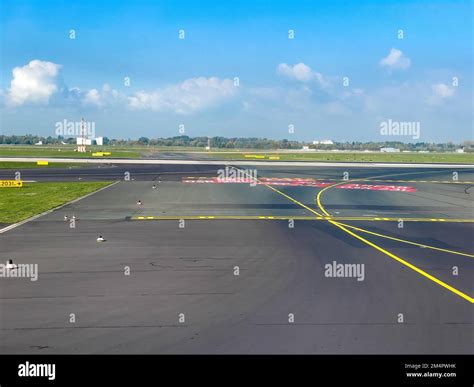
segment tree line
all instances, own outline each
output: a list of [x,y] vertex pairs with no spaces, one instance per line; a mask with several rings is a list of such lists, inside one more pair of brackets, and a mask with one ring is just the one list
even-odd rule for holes
[[[111,139],[104,136],[104,145],[116,146],[145,146],[168,147],[190,147],[205,148],[209,143],[212,149],[250,149],[273,150],[282,149],[293,150],[302,149],[303,146],[307,146],[311,149],[325,150],[329,151],[337,149],[342,150],[365,151],[363,150],[376,151],[383,147],[397,148],[403,151],[453,151],[461,147],[468,151],[474,151],[474,141],[465,141],[460,144],[450,142],[442,143],[430,143],[426,142],[406,143],[397,141],[365,142],[354,141],[350,142],[334,142],[334,144],[313,144],[309,142],[294,141],[286,139],[278,140],[253,137],[249,138],[233,137],[191,137],[183,135],[165,138],[155,138],[141,137],[137,139]],[[76,138],[65,138],[61,136],[55,137],[50,136],[46,137],[34,135],[0,135],[0,144],[9,145],[33,145],[40,142],[44,145],[53,145],[76,144]]]

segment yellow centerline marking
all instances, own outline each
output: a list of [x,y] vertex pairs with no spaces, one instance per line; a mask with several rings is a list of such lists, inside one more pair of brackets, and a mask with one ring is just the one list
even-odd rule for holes
[[347,229],[341,224],[337,222],[333,221],[328,221],[335,225],[347,233],[379,251],[393,259],[408,267],[418,273],[459,296],[472,303],[474,303],[474,298],[473,298],[426,272],[392,253],[373,243]]
[[415,245],[420,247],[427,248],[444,252],[470,257],[474,258],[473,254],[464,253],[432,246],[418,243],[386,235],[377,233],[367,230],[359,228],[354,226],[341,223],[337,222],[342,226],[356,230],[362,232],[380,237],[397,241],[408,244]]
[[[356,238],[379,251],[404,265],[448,290],[457,295],[474,304],[474,298],[471,297],[437,278],[414,265],[410,263],[370,241],[351,231],[344,227],[344,225],[333,220],[329,220],[329,224],[330,223],[338,227],[350,235]],[[319,209],[323,212],[329,216],[330,215],[325,209],[321,201],[321,196],[323,192],[330,188],[344,183],[337,183],[326,187],[320,191],[319,191],[316,199]],[[358,181],[356,179],[352,181]]]
[[255,181],[276,192],[283,196],[289,200],[297,204],[311,212],[319,216],[323,216],[322,215],[318,213],[318,212],[302,203],[286,194],[282,192],[270,185],[263,182],[257,178],[254,177],[249,174],[244,170],[242,170],[238,168],[236,168],[245,174],[249,177],[255,180]]
[[[421,269],[379,246],[372,242],[371,242],[350,230],[349,230],[344,226],[348,226],[334,220],[328,212],[327,212],[322,204],[321,199],[322,193],[328,189],[338,185],[347,183],[350,181],[367,181],[371,179],[355,179],[351,180],[346,180],[326,187],[319,191],[316,199],[319,209],[326,215],[325,220],[352,236],[393,259],[448,290],[457,295],[474,304],[474,298],[473,298],[435,277]],[[289,200],[299,205],[312,213],[317,215],[319,219],[322,215],[315,210],[309,207],[288,195],[269,185],[262,182],[255,178],[256,181],[259,182],[266,187],[283,196]],[[277,217],[267,217],[259,216],[259,219],[274,219]],[[369,230],[358,229],[364,233]],[[462,255],[467,255],[462,253],[451,252]],[[434,248],[443,251],[447,251],[444,249]],[[415,244],[414,242],[403,241],[405,242]],[[432,246],[419,245],[425,247],[430,247]],[[429,219],[432,221],[438,221],[435,219]],[[380,220],[380,218],[373,218],[376,220]],[[383,218],[383,220],[387,220],[390,218]],[[294,219],[297,217],[293,217],[289,219]],[[140,219],[144,217],[137,217]],[[201,219],[204,217],[198,217]],[[247,174],[248,176],[253,177]]]
[[[177,215],[164,216],[166,215],[160,215],[158,216],[139,216],[129,218],[132,220],[171,220],[188,219],[192,220],[207,219],[212,219],[219,220],[223,219],[244,220],[272,219],[277,220],[324,220],[347,221],[394,222],[399,222],[401,218],[388,218],[356,217],[320,216],[316,216],[310,215],[306,216],[274,215],[269,216],[253,215],[194,215],[196,216],[185,215],[181,216]],[[459,223],[474,223],[474,219],[441,219],[419,218],[403,218],[403,222],[434,222]]]
[[[336,183],[326,187],[319,191],[316,197],[316,200],[318,208],[326,215],[329,216],[331,216],[325,209],[322,205],[321,201],[320,197],[321,198],[322,193],[326,191],[327,189],[343,184],[347,183],[349,181],[343,181],[345,182]],[[377,220],[380,218],[374,218]]]
[[261,184],[285,197],[291,201],[297,204],[311,212],[319,216],[322,216],[322,214],[318,213],[318,212],[302,203],[295,199],[280,191],[272,186],[271,186],[267,184],[263,183]]

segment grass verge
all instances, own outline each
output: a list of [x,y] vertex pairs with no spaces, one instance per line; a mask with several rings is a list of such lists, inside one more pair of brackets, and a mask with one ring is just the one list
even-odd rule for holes
[[211,154],[211,157],[222,159],[244,160],[281,161],[323,161],[346,162],[389,162],[412,163],[449,163],[474,164],[474,153],[462,153],[458,154],[454,153],[383,153],[379,152],[369,153],[357,153],[335,152],[328,153],[324,152],[296,153],[258,153],[252,154],[251,152],[245,153],[230,153],[225,153]]
[[[93,146],[87,147],[88,152],[82,153],[76,152],[74,146],[66,146],[56,147],[50,146],[46,147],[24,146],[0,146],[0,157],[38,157],[75,158],[95,158],[99,159],[116,158],[140,158],[142,153],[141,151],[124,149],[112,149],[104,147]],[[110,155],[98,157],[93,157],[92,153],[101,151],[111,152]]]
[[48,182],[44,183],[24,183],[23,188],[0,188],[0,223],[15,223],[63,204],[97,190],[112,183],[110,182]]
[[50,163],[47,165],[38,165],[34,162],[0,162],[0,169],[21,169],[44,168],[74,168],[88,166],[87,164],[71,163]]

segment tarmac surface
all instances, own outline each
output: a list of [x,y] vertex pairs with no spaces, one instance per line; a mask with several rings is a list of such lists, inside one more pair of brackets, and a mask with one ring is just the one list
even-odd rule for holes
[[[474,353],[474,267],[473,214],[474,169],[400,168],[277,167],[257,166],[257,182],[215,181],[220,165],[105,165],[84,168],[23,170],[22,178],[27,181],[118,181],[114,185],[83,199],[0,234],[0,260],[38,264],[39,276],[37,282],[24,278],[0,278],[0,353],[246,353],[387,354],[421,353],[460,354]],[[363,276],[330,277],[327,271],[334,262],[363,268]],[[62,219],[65,215],[77,217],[74,229]],[[14,171],[0,170],[0,178],[10,178]],[[99,243],[95,240],[100,233],[107,241]]]

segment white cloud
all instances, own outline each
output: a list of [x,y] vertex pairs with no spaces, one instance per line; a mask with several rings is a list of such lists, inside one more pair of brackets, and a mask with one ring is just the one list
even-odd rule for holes
[[201,77],[188,79],[181,83],[156,90],[151,92],[142,91],[136,92],[133,96],[128,97],[129,107],[133,109],[146,109],[154,111],[169,111],[180,114],[188,114],[218,105],[235,95],[238,89],[230,79],[220,79],[216,77],[206,78]]
[[411,60],[406,56],[401,52],[403,51],[393,48],[392,47],[389,54],[384,58],[380,59],[380,65],[386,67],[391,70],[403,70],[409,68],[411,64]]
[[84,97],[84,101],[86,104],[90,104],[99,106],[101,102],[101,97],[99,91],[96,89],[91,89],[86,93]]
[[27,103],[47,104],[51,96],[59,90],[59,82],[58,77],[61,66],[52,62],[37,60],[33,60],[23,67],[15,67],[12,72],[13,76],[10,88],[7,94],[7,103],[12,106],[18,106]]
[[292,66],[285,63],[280,63],[277,67],[277,73],[288,78],[300,81],[301,82],[309,82],[315,80],[321,84],[319,85],[324,85],[327,83],[323,78],[322,74],[312,70],[310,67],[303,63],[299,63]]
[[180,114],[187,114],[217,105],[236,94],[238,89],[230,79],[220,79],[216,77],[206,78],[202,77],[189,79],[181,83],[152,91],[140,91],[128,97],[106,84],[100,89],[94,88],[82,91],[78,88],[69,88],[59,79],[61,65],[46,61],[32,60],[26,65],[14,68],[10,87],[5,94],[5,99],[8,106],[16,107],[26,104],[52,104],[56,106],[76,104],[78,103],[84,106],[102,108],[113,106],[127,106],[133,109],[146,109],[156,111],[170,111]]
[[310,81],[315,77],[310,67],[303,63],[299,63],[292,66],[285,63],[280,63],[277,68],[277,73],[286,77],[297,80],[302,82],[306,82]]
[[430,105],[438,107],[444,104],[445,101],[452,98],[455,93],[455,88],[447,85],[443,83],[439,83],[431,85],[431,92],[426,98],[426,102]]
[[102,90],[92,89],[86,92],[82,97],[82,101],[84,105],[91,105],[96,107],[100,107],[109,106],[117,102],[122,102],[125,100],[125,96],[116,90],[111,88],[109,84],[103,84]]
[[432,85],[432,89],[436,97],[445,98],[449,98],[453,96],[455,91],[454,88],[450,88],[450,87],[443,83],[439,83],[439,84]]

